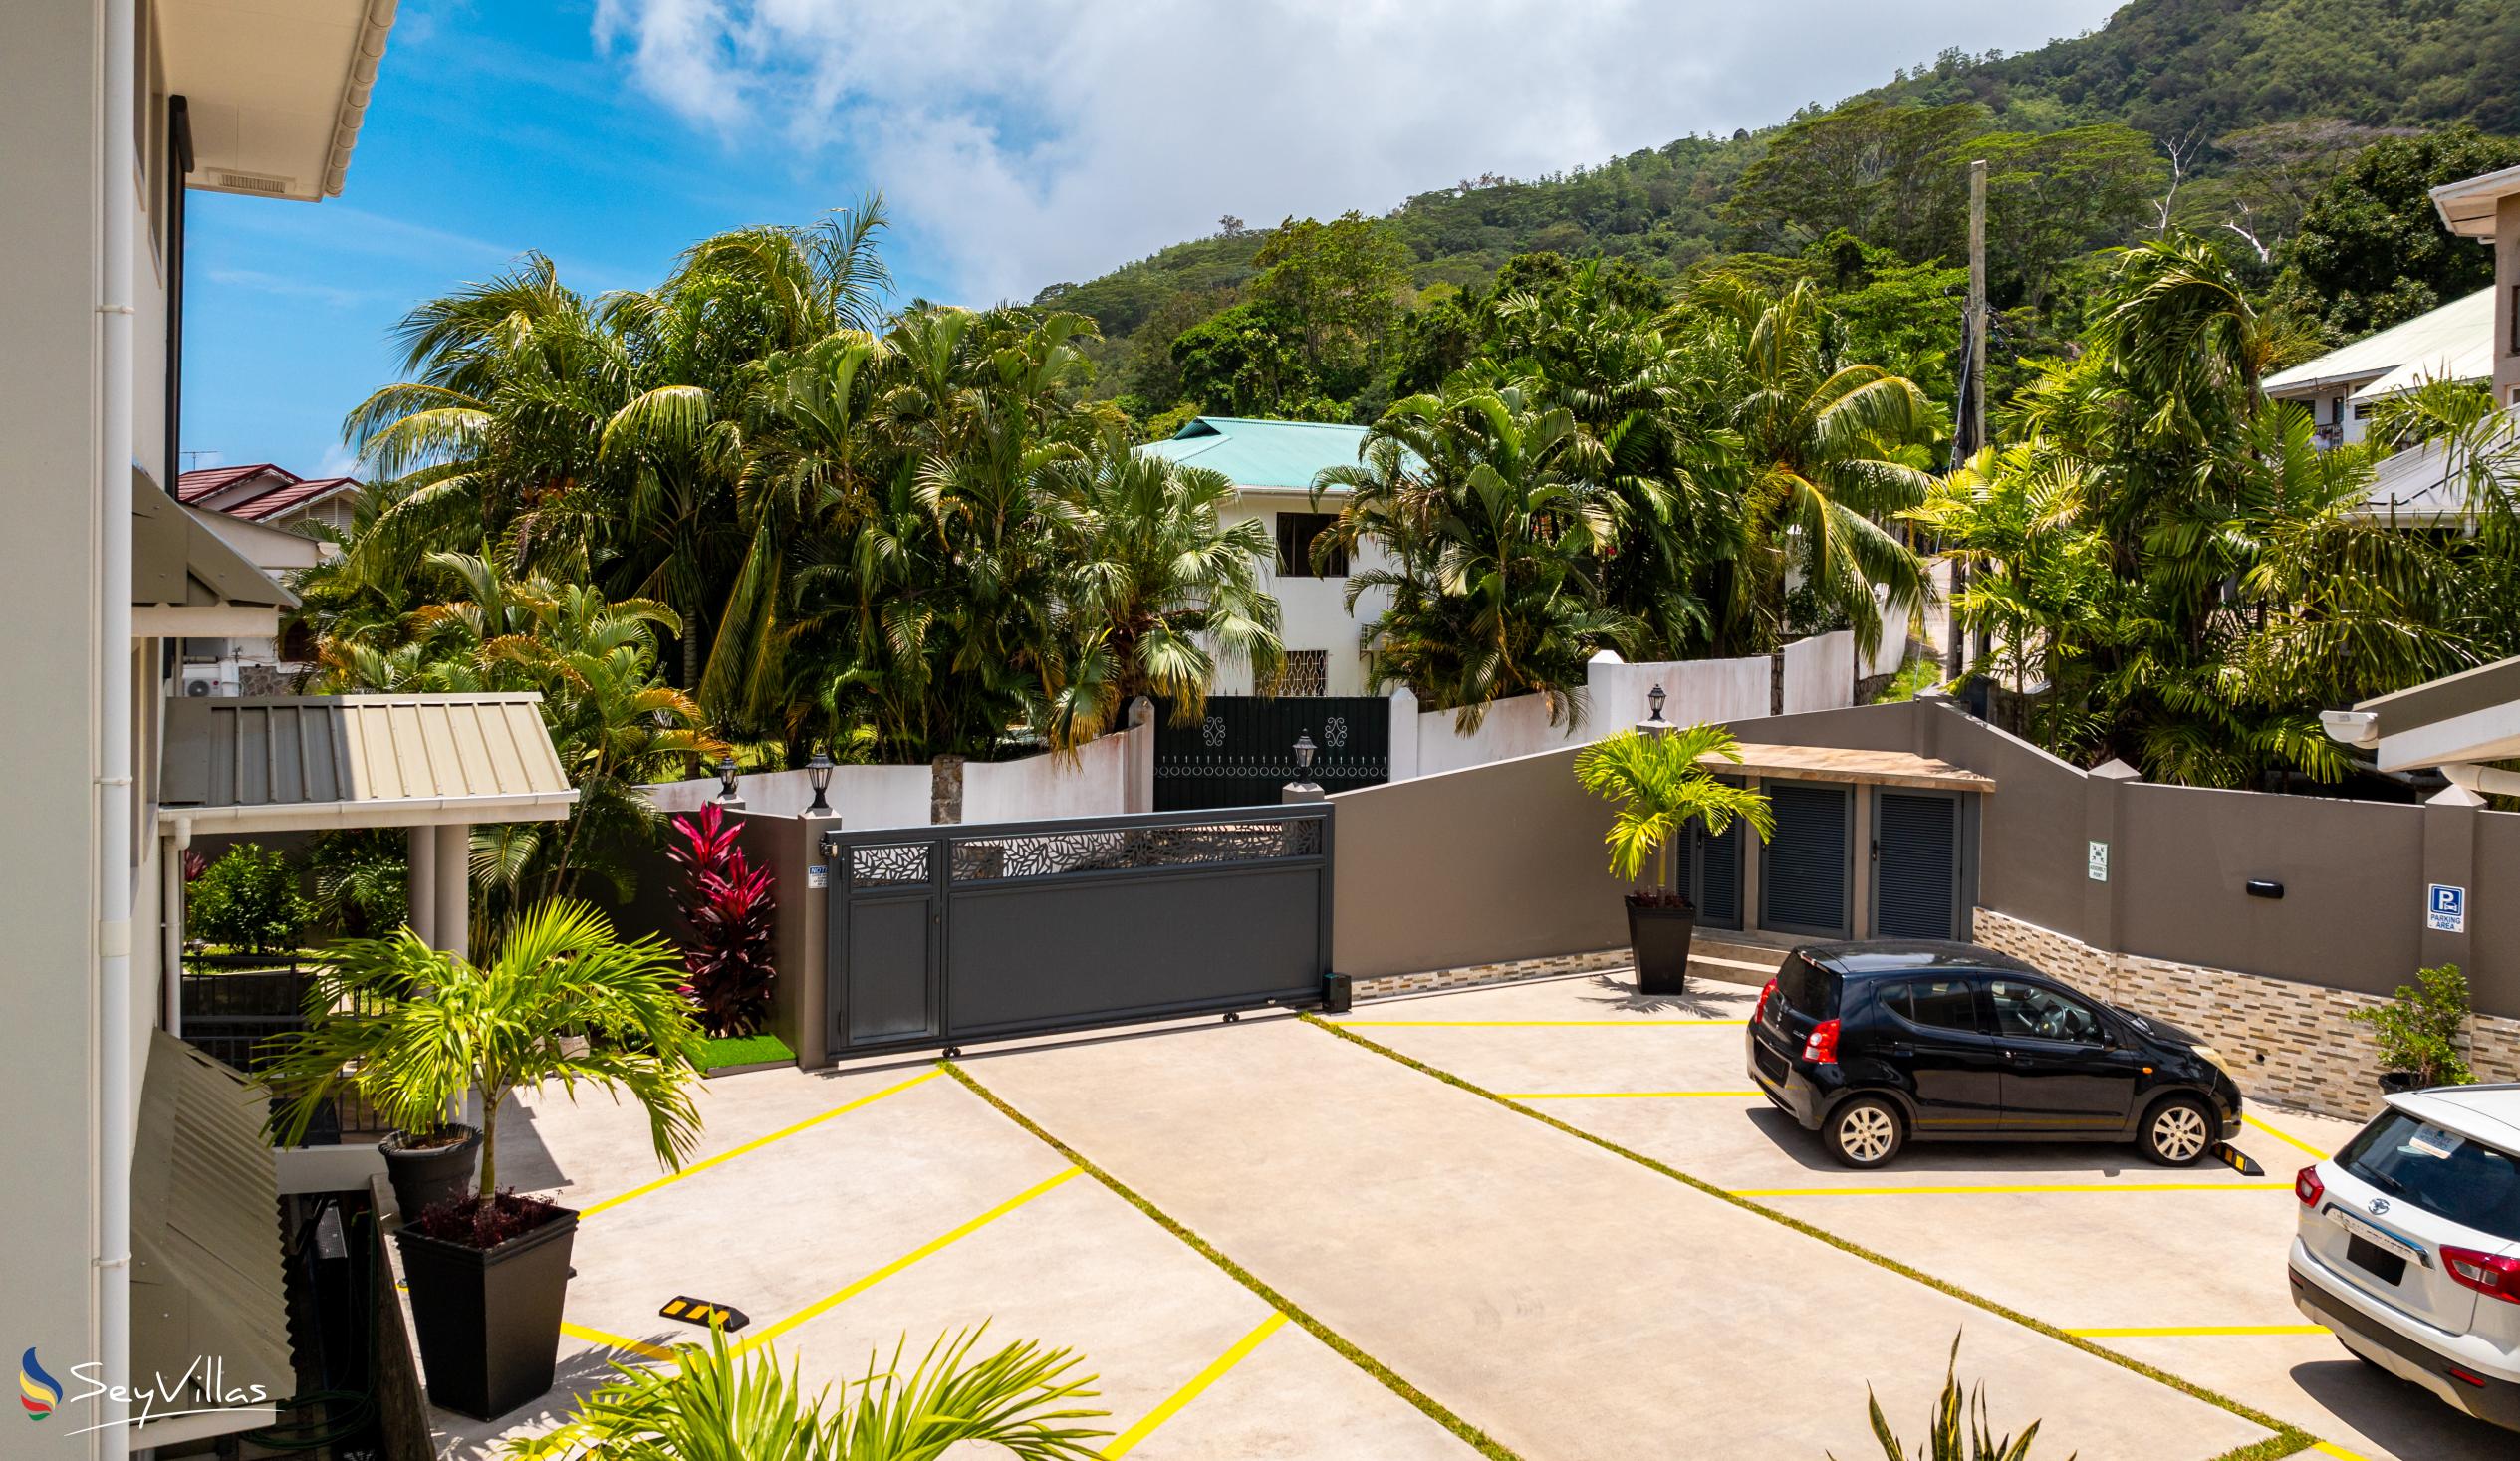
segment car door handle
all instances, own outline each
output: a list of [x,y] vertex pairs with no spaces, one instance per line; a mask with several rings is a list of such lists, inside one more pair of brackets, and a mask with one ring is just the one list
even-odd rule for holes
[[1905,1042],[1889,1042],[1882,1047],[1885,1054],[1895,1056],[1909,1056],[1913,1054],[1913,1049],[1911,1045]]

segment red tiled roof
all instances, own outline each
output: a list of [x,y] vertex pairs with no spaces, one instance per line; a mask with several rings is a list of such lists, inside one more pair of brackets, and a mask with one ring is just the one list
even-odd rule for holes
[[225,510],[234,515],[256,521],[263,521],[346,489],[356,488],[361,484],[353,477],[339,476],[329,478],[304,480],[263,493]]
[[360,487],[358,480],[347,475],[306,480],[270,462],[191,470],[179,475],[178,499],[187,504],[200,504],[210,497],[262,474],[279,479],[279,485],[215,509],[245,520],[263,521],[345,490]]
[[185,471],[179,474],[177,500],[190,503],[260,474],[269,473],[286,478],[291,482],[299,481],[296,475],[271,463],[256,463]]

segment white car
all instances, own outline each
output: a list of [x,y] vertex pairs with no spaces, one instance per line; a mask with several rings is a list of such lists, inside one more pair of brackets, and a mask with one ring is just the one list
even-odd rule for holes
[[2295,1183],[2302,1210],[2288,1265],[2296,1306],[2369,1363],[2428,1389],[2458,1410],[2520,1431],[2520,1084],[2440,1088],[2387,1097],[2388,1107],[2334,1157],[2301,1170]]

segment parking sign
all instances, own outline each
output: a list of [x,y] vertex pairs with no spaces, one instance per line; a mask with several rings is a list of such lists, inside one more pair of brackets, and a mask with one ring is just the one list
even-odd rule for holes
[[2426,907],[2426,927],[2431,930],[2453,933],[2464,932],[2464,888],[2456,885],[2429,884]]

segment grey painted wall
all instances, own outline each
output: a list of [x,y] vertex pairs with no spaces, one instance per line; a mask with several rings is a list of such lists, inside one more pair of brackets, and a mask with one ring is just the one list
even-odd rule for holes
[[1336,795],[1333,968],[1359,978],[1626,946],[1624,882],[1610,875],[1604,839],[1612,820],[1611,806],[1584,794],[1572,775],[1577,747]]
[[[2481,1012],[2520,1017],[2520,816],[2449,804],[2409,806],[2155,785],[2082,771],[1936,700],[1745,720],[1731,726],[1746,742],[1915,752],[1993,777],[1998,789],[1981,800],[1977,903],[2107,950],[2388,995],[2425,963],[2459,962]],[[1341,795],[1336,967],[1366,977],[1621,947],[1625,917],[1599,844],[1611,813],[1574,784],[1571,750]],[[2435,880],[2468,888],[2467,931],[2452,935],[2424,930],[2423,888]],[[2109,878],[2089,877],[2091,842],[2109,844]],[[2283,899],[2249,897],[2249,879],[2283,882]]]

